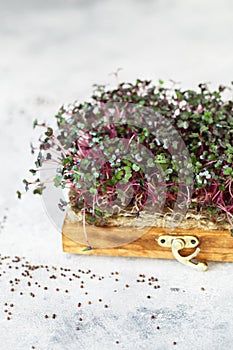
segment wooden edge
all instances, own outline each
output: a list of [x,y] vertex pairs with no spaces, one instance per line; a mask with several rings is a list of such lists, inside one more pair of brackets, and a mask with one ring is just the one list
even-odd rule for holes
[[[174,259],[173,255],[170,248],[164,248],[159,246],[157,242],[158,237],[163,234],[167,234],[166,229],[153,227],[148,230],[144,235],[132,242],[118,247],[110,248],[99,248],[87,250],[85,245],[76,242],[72,237],[72,232],[78,232],[82,234],[82,226],[79,227],[77,223],[72,223],[65,219],[62,236],[63,250],[65,252],[76,254],[91,255],[119,256],[134,257],[160,258],[165,259]],[[226,230],[208,230],[208,231],[197,229],[185,230],[177,227],[171,234],[174,235],[193,235],[199,239],[199,247],[201,250],[197,257],[198,260],[227,261],[233,261],[233,238],[230,231]],[[188,255],[194,251],[194,249],[183,249],[183,255]],[[125,232],[129,232],[129,228],[124,227],[120,228]],[[111,234],[114,233],[114,228],[111,227]]]

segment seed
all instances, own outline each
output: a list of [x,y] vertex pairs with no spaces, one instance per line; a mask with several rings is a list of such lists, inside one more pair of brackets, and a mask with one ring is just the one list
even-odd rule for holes
[[88,301],[89,306],[91,303],[91,301]]
[[102,299],[99,299],[99,302],[102,302]]
[[56,288],[56,291],[59,291],[59,288]]
[[178,344],[174,341],[173,344],[174,345]]
[[116,278],[115,281],[119,281],[120,280]]
[[80,321],[84,320],[80,317],[79,320]]
[[119,344],[119,341],[117,339],[116,344]]
[[81,303],[79,302],[77,306],[80,307],[81,307]]
[[14,304],[10,304],[10,307],[14,307]]
[[155,319],[155,316],[153,315],[151,315],[151,319]]
[[80,330],[80,327],[76,327],[76,330]]
[[158,331],[160,328],[158,325],[157,327]]
[[205,291],[205,288],[203,287],[200,288],[202,289],[200,290]]
[[108,305],[104,305],[105,308],[108,308]]
[[151,297],[152,296],[148,295],[147,298],[150,299]]
[[48,290],[48,287],[44,287],[44,290]]
[[56,314],[53,314],[52,317],[54,320],[56,318]]
[[50,317],[47,315],[45,315],[45,318],[48,319]]
[[124,286],[127,288],[129,288],[129,285],[127,284]]

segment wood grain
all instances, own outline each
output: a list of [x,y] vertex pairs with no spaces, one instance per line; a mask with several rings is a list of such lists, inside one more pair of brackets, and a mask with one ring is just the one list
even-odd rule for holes
[[[98,227],[91,225],[87,225],[88,236],[91,244],[94,249],[85,251],[86,246],[83,233],[83,228],[81,224],[71,222],[67,215],[64,224],[62,234],[63,248],[64,252],[79,254],[92,255],[122,256],[174,259],[172,252],[169,248],[160,247],[157,242],[157,238],[163,234],[168,234],[166,228],[148,227],[139,230],[135,227]],[[226,230],[204,230],[196,229],[186,230],[177,228],[170,233],[173,235],[192,235],[197,237],[200,243],[199,246],[201,250],[196,259],[219,261],[233,261],[233,238],[230,231]],[[187,255],[194,251],[191,249],[184,249],[180,254]],[[122,244],[122,242],[127,242],[129,239],[134,240],[130,243]],[[121,244],[119,247],[119,240],[120,239]],[[107,247],[116,245],[110,248]]]

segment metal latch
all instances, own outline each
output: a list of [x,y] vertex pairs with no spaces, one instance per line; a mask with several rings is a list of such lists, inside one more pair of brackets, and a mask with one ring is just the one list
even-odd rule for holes
[[179,252],[181,250],[185,248],[195,248],[199,243],[199,241],[197,237],[193,236],[179,236],[165,235],[161,235],[158,239],[158,244],[162,247],[171,248],[173,254],[177,261],[178,261],[183,264],[191,267],[196,270],[201,271],[206,271],[208,267],[207,263],[203,262],[201,262],[195,263],[190,260],[196,257],[200,251],[200,248],[196,248],[196,249],[193,253],[187,256],[181,256]]

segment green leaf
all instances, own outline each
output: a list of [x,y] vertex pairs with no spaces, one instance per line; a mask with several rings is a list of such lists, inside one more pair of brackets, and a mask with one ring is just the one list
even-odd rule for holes
[[118,180],[122,179],[122,178],[124,174],[125,173],[121,170],[119,171],[118,171],[116,175],[116,179]]
[[93,194],[97,194],[98,192],[96,188],[90,188],[89,192]]
[[17,193],[18,200],[19,198],[20,200],[22,195],[20,191],[15,192]]
[[50,127],[48,127],[46,133],[45,131],[45,135],[49,137],[53,135],[53,129]]
[[138,170],[139,172],[140,168],[137,164],[133,164],[132,167],[133,170],[137,172]]
[[227,167],[223,172],[224,175],[229,175],[233,174],[233,169],[229,167]]
[[54,186],[57,187],[61,184],[62,176],[60,175],[56,175],[54,179]]
[[36,118],[33,122],[33,128],[35,128],[38,124],[38,120]]
[[33,169],[28,170],[34,175],[38,172],[37,171]]
[[33,194],[43,195],[42,194],[45,187],[40,187],[35,189],[34,188]]
[[81,250],[83,251],[83,252],[92,250],[95,249],[91,247],[87,247]]

